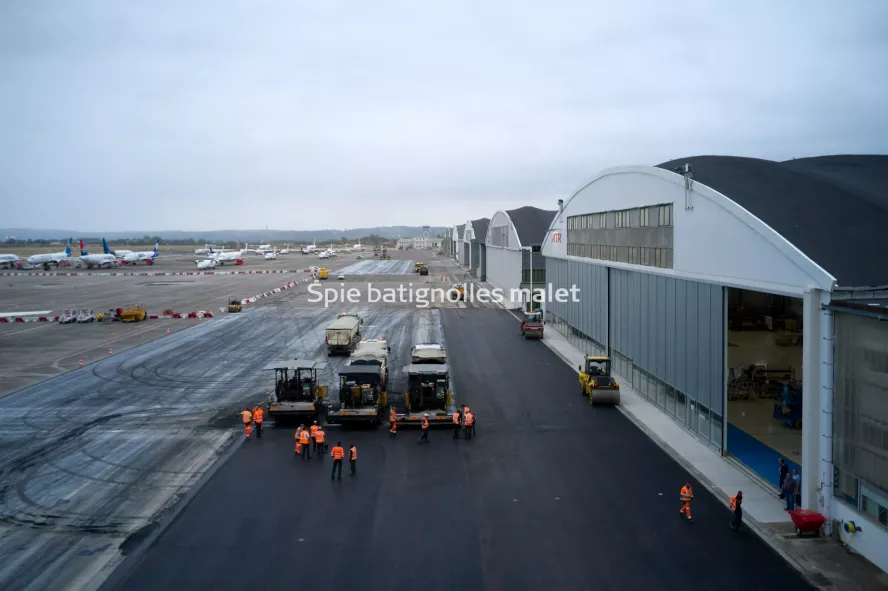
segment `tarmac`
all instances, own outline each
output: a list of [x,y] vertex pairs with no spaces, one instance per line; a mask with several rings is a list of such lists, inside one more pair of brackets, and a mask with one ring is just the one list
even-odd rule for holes
[[503,310],[450,308],[440,311],[458,402],[468,404],[479,418],[475,439],[453,441],[450,428],[433,431],[429,443],[417,443],[418,432],[404,429],[393,439],[384,427],[376,430],[328,429],[328,440],[358,446],[358,476],[350,477],[346,463],[342,480],[330,481],[331,461],[294,457],[291,429],[267,429],[262,439],[246,442],[225,462],[151,548],[113,576],[105,588],[134,590],[170,587],[200,589],[285,588],[297,583],[312,589],[540,589],[810,589],[800,575],[752,533],[729,530],[730,513],[720,501],[700,486],[694,504],[695,524],[680,519],[678,490],[690,475],[614,408],[591,408],[576,395],[576,375],[542,343],[519,338],[514,319]]

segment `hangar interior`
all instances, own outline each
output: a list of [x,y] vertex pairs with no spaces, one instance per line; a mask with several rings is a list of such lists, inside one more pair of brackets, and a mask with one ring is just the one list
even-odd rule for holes
[[727,288],[727,452],[770,482],[775,482],[779,458],[783,457],[791,469],[802,470],[802,407],[803,299],[741,289]]

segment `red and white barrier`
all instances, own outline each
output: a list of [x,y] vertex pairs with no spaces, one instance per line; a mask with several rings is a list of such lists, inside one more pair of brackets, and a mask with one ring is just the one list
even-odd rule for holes
[[22,271],[0,272],[0,276],[47,276],[70,277],[98,277],[149,276],[182,276],[205,275],[244,275],[267,274],[285,274],[310,272],[310,269],[291,269],[289,270],[260,270],[238,271],[184,271],[174,272],[170,271],[150,272],[94,272],[90,271],[82,272],[36,272]]
[[0,323],[16,323],[39,322],[51,322],[59,320],[59,316],[17,316],[12,316],[10,317],[0,317]]
[[252,297],[241,300],[242,305],[253,303],[257,301],[274,295],[286,290],[293,288],[310,281],[314,278],[308,277],[300,280],[288,282],[288,283],[280,287],[257,295]]

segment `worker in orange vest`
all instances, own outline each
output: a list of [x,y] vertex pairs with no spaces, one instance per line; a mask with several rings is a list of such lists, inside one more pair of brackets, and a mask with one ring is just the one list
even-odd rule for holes
[[471,411],[469,407],[465,407],[465,413],[471,415],[471,420],[469,426],[472,436],[476,435],[476,417],[473,411]]
[[314,421],[310,428],[310,436],[312,444],[316,452],[318,451],[315,435],[319,427],[317,421]]
[[683,504],[680,513],[680,517],[686,517],[689,522],[692,521],[691,512],[691,502],[694,496],[690,483],[688,481],[682,488],[680,492],[680,497]]
[[464,426],[466,433],[466,439],[472,439],[473,434],[474,422],[474,414],[467,407],[464,422]]
[[303,429],[301,433],[300,441],[303,451],[303,459],[310,459],[310,454],[311,450],[310,447],[311,443],[310,430],[308,429]]
[[344,450],[341,446],[341,442],[337,442],[336,446],[331,450],[331,455],[333,458],[333,467],[331,475],[331,480],[333,480],[335,476],[338,468],[338,476],[341,480],[342,462],[345,454]]
[[350,476],[356,476],[356,468],[357,452],[355,444],[351,443],[349,448],[350,458]]
[[459,439],[459,432],[462,425],[462,416],[459,409],[452,414],[452,422],[454,430],[453,433],[453,439]]
[[245,435],[247,440],[249,440],[251,435],[252,425],[252,414],[249,409],[245,408],[241,413],[242,419],[244,425]]
[[424,441],[428,442],[428,435],[430,424],[428,417],[429,417],[428,413],[424,413],[421,424],[422,434],[417,443]]
[[315,446],[317,454],[319,461],[323,459],[323,453],[325,445],[325,433],[319,425],[314,434],[314,438]]
[[253,409],[252,414],[253,421],[255,425],[257,438],[261,438],[264,411],[258,406]]
[[295,442],[296,440],[295,449],[295,454],[300,455],[302,454],[302,446],[301,442],[302,438],[302,433],[304,430],[304,425],[300,425],[298,429],[296,430],[295,435]]
[[389,412],[390,432],[389,430],[391,436],[396,435],[397,429],[397,415],[393,407],[390,406]]

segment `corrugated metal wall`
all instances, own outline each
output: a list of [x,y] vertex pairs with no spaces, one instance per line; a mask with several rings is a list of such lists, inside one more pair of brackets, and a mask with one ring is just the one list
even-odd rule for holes
[[480,265],[480,243],[473,243],[471,246],[471,270],[477,271]]
[[479,244],[480,258],[480,264],[479,277],[482,282],[487,282],[487,275],[486,277],[487,270],[487,251],[486,246],[483,242]]
[[556,298],[547,296],[547,312],[555,315],[574,328],[606,347],[608,340],[608,282],[607,278],[608,268],[604,266],[545,257],[547,283],[551,284],[553,296],[558,288],[570,289],[573,285],[577,286],[579,303],[572,302],[568,296],[568,302],[559,303]]
[[611,347],[631,359],[634,365],[657,377],[719,415],[723,414],[724,372],[724,313],[723,288],[719,286],[618,269],[610,269]]
[[462,250],[460,256],[460,264],[467,268],[470,264],[470,243],[462,242]]

